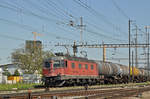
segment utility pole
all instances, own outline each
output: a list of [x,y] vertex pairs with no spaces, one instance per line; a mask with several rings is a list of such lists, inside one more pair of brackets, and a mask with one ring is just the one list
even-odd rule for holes
[[138,50],[137,49],[138,39],[137,34],[138,36],[138,27],[136,25],[136,36],[135,40],[136,46],[135,51],[136,55],[135,60],[136,66],[138,69]]
[[131,20],[129,18],[128,24],[129,28],[128,26],[129,31],[128,29],[129,35],[128,34],[129,44],[129,83],[131,79],[130,78],[130,67],[131,63],[130,58],[130,48],[131,50],[130,45],[130,34],[131,36],[130,32],[130,28]]
[[83,41],[83,27],[85,27],[85,25],[83,25],[83,19],[84,18],[80,17],[80,25],[76,25],[80,28],[80,42],[82,45]]
[[[148,70],[150,69],[149,66],[149,45],[148,48]],[[147,31],[148,33],[148,46],[149,44],[149,31]],[[149,72],[148,71],[148,76],[149,76]]]
[[107,61],[106,60],[106,48],[104,44],[104,42],[102,42],[103,46],[103,62]]
[[134,52],[132,50],[132,82],[134,82],[134,65],[133,67],[134,63]]
[[80,21],[80,40],[82,45],[83,41],[83,37],[82,39],[83,35],[83,27],[82,29],[83,25],[83,21],[81,16]]
[[76,55],[76,54],[78,51],[76,44],[76,42],[74,42],[73,47],[73,53],[75,57]]
[[[149,70],[150,69],[149,66],[149,33],[148,28],[150,28],[150,26],[145,26],[147,37],[147,42],[148,46],[146,47],[148,47],[147,52],[147,69]],[[149,76],[149,71],[148,74]]]

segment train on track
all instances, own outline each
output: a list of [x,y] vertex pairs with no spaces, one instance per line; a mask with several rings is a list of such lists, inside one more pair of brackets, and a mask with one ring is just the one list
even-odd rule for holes
[[[110,62],[106,62],[94,60],[90,60],[86,58],[84,58],[73,56],[60,56],[58,55],[45,60],[44,63],[42,73],[43,71],[43,81],[45,86],[65,86],[72,85],[70,86],[82,85],[86,85],[105,84],[109,84],[128,83],[129,81],[129,67],[121,64],[118,64]],[[150,73],[148,70],[135,68],[131,67],[133,68],[130,68],[130,77],[132,77],[133,81],[134,82],[138,83],[139,82],[144,82],[149,80],[148,74]]]

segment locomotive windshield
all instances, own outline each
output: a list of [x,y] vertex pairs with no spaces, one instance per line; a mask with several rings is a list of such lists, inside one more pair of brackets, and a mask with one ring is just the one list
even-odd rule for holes
[[49,59],[44,62],[44,67],[47,68],[51,68],[51,66],[54,68],[61,68],[66,66],[67,64],[66,60],[65,62],[64,59],[60,58],[56,57],[58,58],[54,57],[53,59]]
[[50,62],[45,62],[45,66],[46,68],[50,68]]
[[54,69],[55,68],[64,67],[65,65],[65,64],[63,60],[55,60],[53,64]]

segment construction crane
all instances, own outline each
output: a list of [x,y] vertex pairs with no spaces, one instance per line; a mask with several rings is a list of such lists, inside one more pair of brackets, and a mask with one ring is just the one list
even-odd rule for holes
[[36,37],[39,36],[43,36],[41,34],[36,32],[32,32],[32,33],[34,36],[34,44],[33,45],[35,50],[36,46]]

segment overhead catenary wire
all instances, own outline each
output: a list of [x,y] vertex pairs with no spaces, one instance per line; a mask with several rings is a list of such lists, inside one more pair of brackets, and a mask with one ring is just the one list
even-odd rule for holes
[[121,31],[120,27],[115,26],[114,24],[107,19],[107,17],[102,14],[98,12],[94,9],[91,7],[90,7],[83,2],[84,1],[78,0],[73,0],[74,2],[78,4],[82,7],[86,9],[88,11],[96,16],[98,17],[96,18],[101,18],[102,20],[103,21],[108,25],[110,26],[121,33],[126,34],[128,33],[126,33]]
[[130,18],[118,5],[115,1],[116,0],[112,0],[112,2],[117,9],[126,19],[130,19]]
[[[92,32],[91,32],[91,30],[88,30],[88,32],[92,33],[92,34],[94,33],[95,34],[103,37],[106,37],[106,36],[102,35],[100,33],[97,33],[97,32],[96,33],[92,31]],[[119,40],[120,41],[119,39],[114,39],[118,41]],[[112,39],[111,37],[109,39]],[[122,40],[121,41],[122,41]]]
[[[72,18],[76,20],[77,20],[79,19],[67,11],[63,9],[61,9],[62,11]],[[64,9],[66,6],[64,6],[62,2],[60,1],[62,0],[58,0],[58,3],[63,6]],[[67,10],[69,10],[68,8]]]
[[[88,33],[92,33],[100,36],[106,37],[108,36],[106,36],[102,34],[102,35],[98,33],[92,31],[92,30],[88,30],[87,29]],[[17,8],[18,10],[18,7],[14,6],[13,5],[9,4],[10,5],[13,7]],[[20,8],[19,9],[25,10],[26,9]],[[107,37],[110,39],[112,37]],[[57,38],[61,38],[59,37],[57,36]],[[113,40],[115,39],[113,38],[112,38]],[[10,9],[12,10],[11,7]],[[118,40],[117,38],[116,40]],[[7,2],[7,4],[8,4],[8,3]],[[15,11],[16,11],[16,10],[15,9]],[[42,15],[42,17],[43,17],[43,16]]]
[[[59,8],[58,6],[57,9],[59,9],[62,10],[64,13],[71,17],[71,18],[74,18],[76,20],[78,19],[71,14],[64,10]],[[51,1],[55,6],[57,6],[57,4]],[[102,34],[103,35],[103,37],[108,37],[107,35],[106,36],[104,36],[104,34]],[[113,38],[109,37],[109,40],[110,38],[114,40]],[[98,33],[99,35],[101,35],[100,33]],[[88,30],[88,33],[89,33],[89,30]],[[91,32],[92,30],[90,30]],[[96,32],[95,34],[97,34]],[[92,26],[95,27],[95,26]],[[50,2],[50,1],[49,1]],[[94,32],[93,32],[94,33]],[[107,32],[108,33],[108,32]],[[118,39],[117,39],[118,40]],[[120,40],[121,40],[121,39]]]
[[[110,37],[110,38],[105,36],[105,35],[103,36],[101,35],[101,33],[93,31],[91,29],[90,30],[88,28],[87,31],[89,34],[95,34],[95,35],[99,35],[99,37],[105,37],[105,38],[108,38],[112,40],[113,37]],[[20,10],[25,10],[25,13],[27,13],[29,10],[27,10],[25,8],[22,8],[20,9],[20,7],[19,8]],[[29,29],[32,30],[32,28],[27,26],[27,27],[25,26],[23,28],[25,27],[25,29]],[[72,15],[68,13],[68,14],[67,14],[67,12],[66,12],[66,15],[64,17],[66,17],[66,15],[68,15],[68,16],[71,15],[70,17],[72,17]],[[42,19],[43,20],[42,17],[41,18],[39,17],[39,14],[35,14],[35,15],[38,15],[38,17],[37,17],[38,19]],[[45,9],[41,10],[42,8],[40,8],[41,12],[44,11]],[[56,38],[62,38],[58,36],[55,36]],[[35,16],[31,14],[27,14],[27,15]],[[17,8],[16,8],[18,12],[18,7],[16,6]],[[47,15],[46,18],[50,18]],[[63,39],[67,39],[67,38],[64,38],[62,37]],[[115,39],[119,41],[121,40]],[[38,6],[34,8],[37,8]],[[13,7],[10,7],[10,8],[13,8]],[[32,13],[35,13],[32,11]],[[47,20],[47,19],[44,19],[44,20]],[[48,21],[51,21],[48,19]],[[35,30],[35,31],[38,31],[38,30]],[[103,31],[106,32],[106,31]],[[23,12],[24,13],[24,11]],[[56,22],[54,21],[54,22]],[[38,10],[39,10],[39,9]],[[45,12],[44,13],[45,13]],[[59,13],[59,12],[58,13]],[[62,15],[63,16],[63,15]],[[45,16],[44,16],[45,17]],[[74,17],[74,16],[73,16]],[[68,18],[68,17],[67,17]],[[53,19],[52,20],[53,20]],[[56,19],[57,20],[57,19]],[[19,25],[18,25],[19,26]],[[93,26],[94,27],[94,26]],[[97,28],[98,29],[98,28]],[[90,32],[90,33],[89,32]],[[122,40],[121,41],[122,41]]]
[[21,10],[23,14],[36,17],[39,19],[45,20],[46,21],[55,22],[59,21],[57,19],[53,19],[48,17],[42,16],[38,14],[37,15],[34,11],[33,13],[31,10],[24,9],[26,8],[16,6],[6,2],[5,1],[2,5],[0,2],[0,7],[3,8],[4,8],[8,9],[12,11],[18,12],[18,8],[19,9]]
[[[100,37],[109,38],[109,39],[119,41],[117,40],[121,41],[125,41],[126,40],[116,39],[113,37],[108,36],[98,32],[93,31],[90,29],[85,29],[83,30],[88,32],[86,33],[94,34]],[[94,25],[93,27],[95,27]],[[88,23],[89,23],[89,22],[88,21]],[[90,25],[91,25],[91,24],[90,23]],[[92,23],[92,25],[93,25],[93,24]],[[77,27],[77,29],[78,29],[78,28]],[[92,36],[93,36],[93,35],[92,34]]]
[[[47,13],[45,14],[49,13],[48,15],[52,14],[51,13],[52,12],[48,13],[50,12],[46,10],[41,6],[37,7],[39,6],[35,5],[35,3],[34,3],[29,0],[24,0],[25,3],[26,1],[26,3],[31,5],[42,12]],[[56,27],[66,32],[69,32],[67,30],[59,27]],[[56,14],[52,15],[58,17],[58,15],[54,15]],[[66,33],[69,34],[71,33]],[[75,34],[71,34],[74,35],[75,35]],[[30,1],[30,2],[29,3],[29,1]],[[58,21],[58,23],[59,23],[59,22]],[[57,23],[56,22],[56,24],[57,24]],[[76,36],[77,36],[78,35],[76,35]]]
[[[58,14],[55,14],[51,12],[47,9],[46,8],[45,6],[41,6],[34,3],[33,1],[29,0],[24,0],[24,2],[38,10],[46,15],[56,17],[58,19],[60,19],[60,16],[59,18]],[[61,18],[62,19],[62,16]],[[64,19],[63,18],[63,20],[64,20]]]
[[[117,9],[125,18],[129,20],[130,19],[131,19],[125,12],[126,11],[123,11],[115,1],[116,0],[112,0],[113,5],[117,8]],[[135,22],[134,24],[134,20],[132,23],[132,19],[131,21],[131,23],[135,28],[136,26],[136,28],[138,31],[143,33],[146,34],[146,32],[145,32],[140,28],[139,27]],[[132,38],[133,40],[134,43],[134,38]],[[138,34],[139,34],[139,33],[138,32]],[[132,36],[131,35],[131,37],[132,37]]]
[[[97,15],[96,13],[97,13],[95,10],[93,12],[93,9],[88,7],[88,6],[82,3],[78,2],[79,1],[81,0],[76,1],[78,0],[73,0],[76,2],[80,5],[91,13],[95,14]],[[105,19],[103,15],[98,15],[98,16],[99,18],[99,16],[103,18],[102,19],[106,22],[109,24],[110,24],[109,21],[107,22],[107,20],[105,21]],[[120,37],[121,36],[116,36],[116,37]],[[119,42],[121,40],[120,38]],[[110,36],[109,39],[111,38]],[[112,39],[113,38],[114,38],[113,36]],[[92,9],[92,10],[91,11],[91,9]],[[115,39],[113,39],[113,40],[114,40]],[[94,12],[95,11],[95,13]]]
[[12,36],[1,34],[0,35],[1,38],[5,38],[14,40],[25,41],[25,39]]
[[[118,38],[114,39],[116,38],[110,36],[109,34],[109,36],[105,34],[102,33],[105,33],[110,34],[110,32],[101,28],[96,25],[92,23],[86,22],[88,24],[92,26],[98,30],[103,31],[100,33],[97,32],[96,34],[102,35],[104,37],[108,38],[112,40],[116,40],[119,41],[117,40],[122,41],[127,41],[124,39],[116,39]],[[119,36],[118,34],[117,36]]]
[[[8,24],[17,26],[23,28],[23,29],[32,31],[36,31],[41,32],[39,30],[32,27],[32,26],[20,24],[13,21],[8,20],[1,18],[0,17],[0,21],[2,21]],[[50,33],[51,35],[49,36],[52,36],[56,38],[57,39],[62,39],[65,40],[63,39],[74,41],[74,40],[66,37],[58,36],[55,34]],[[48,33],[50,32],[46,31],[43,33],[50,34]]]
[[[41,9],[39,9],[41,6],[39,6],[39,8],[38,7],[37,5],[35,5],[35,3],[32,2],[30,0],[24,1],[24,2],[27,2],[28,4],[32,5],[34,8],[36,8],[41,11],[41,12],[44,11],[43,7]],[[56,27],[64,31],[68,31],[59,27]],[[45,12],[46,14],[47,12]],[[33,6],[36,6],[36,7]],[[59,16],[59,15],[56,15]],[[75,34],[72,34],[75,35]],[[54,3],[56,5],[56,4]],[[57,10],[57,11],[59,11]],[[58,22],[58,23],[60,23]],[[28,2],[27,1],[28,1]],[[29,1],[30,1],[30,2]],[[53,2],[52,2],[53,3]],[[31,3],[31,4],[30,3]],[[56,8],[56,7],[55,7]],[[42,10],[41,9],[42,9]],[[48,11],[49,12],[49,11]],[[56,23],[57,24],[57,23]],[[69,33],[70,34],[70,33]],[[59,38],[59,37],[58,38]]]
[[[97,35],[97,33],[93,32],[94,33]],[[102,37],[106,37],[108,36],[104,36]],[[101,35],[100,33],[99,35]],[[88,31],[89,33],[89,30]],[[91,30],[90,29],[90,31],[91,31]]]
[[[120,8],[118,4],[117,4],[115,0],[112,0],[113,5],[117,8],[117,9],[127,20],[131,19],[125,12],[124,10]],[[140,29],[137,25],[137,24],[135,24],[131,22],[131,24],[135,26],[136,27],[137,26],[138,30],[142,32],[142,33],[146,33]]]
[[[24,11],[26,9],[18,8],[18,7],[12,5],[7,3],[5,3],[8,4],[10,6],[2,5],[2,4],[0,4],[0,7],[7,8],[7,9],[17,12],[17,9],[22,9],[22,10],[24,14],[27,14],[27,15],[32,15],[41,19],[41,18],[45,20],[51,21],[51,20],[49,20],[49,18],[43,16],[41,16],[31,12],[30,11],[28,12],[28,11]],[[71,40],[74,41],[74,40],[71,39],[66,37],[60,37],[60,36],[56,36],[55,34],[51,34],[51,35],[55,35],[56,39],[66,39],[66,40]],[[30,28],[30,30],[34,30],[30,28],[31,26],[30,27],[25,25],[24,25],[24,28],[28,28],[29,29]],[[15,22],[11,22],[9,21],[10,23],[16,24]],[[53,20],[53,21],[57,22],[57,20]],[[5,19],[3,21],[6,21]],[[19,26],[19,24],[17,24]],[[8,7],[11,6],[11,7]],[[8,20],[7,21],[8,22]],[[35,30],[35,29],[34,29]]]
[[[54,2],[50,0],[44,0],[46,1],[48,6],[51,7],[51,6],[56,9],[53,9],[58,13],[56,14],[60,14],[68,18],[71,16],[66,15],[66,12],[65,14],[63,10],[63,12],[58,9],[58,7],[55,7],[58,5],[54,3],[56,2]],[[61,10],[62,10],[62,9],[61,8]]]
[[[66,13],[71,17],[73,17],[73,15],[71,15],[71,14],[64,11]],[[56,7],[56,5],[53,1],[52,4],[54,4]],[[59,7],[56,8],[59,9]],[[60,10],[62,10],[61,8]],[[49,2],[50,2],[50,1],[49,0]],[[57,9],[57,11],[58,11],[58,10]],[[59,10],[59,12],[60,12],[60,11]],[[75,18],[75,17],[74,16],[74,18]]]
[[107,38],[118,41],[125,42],[125,40],[123,40],[112,37],[101,34],[97,32],[86,29],[84,30],[87,31],[89,33],[90,33],[94,34],[98,36]]

